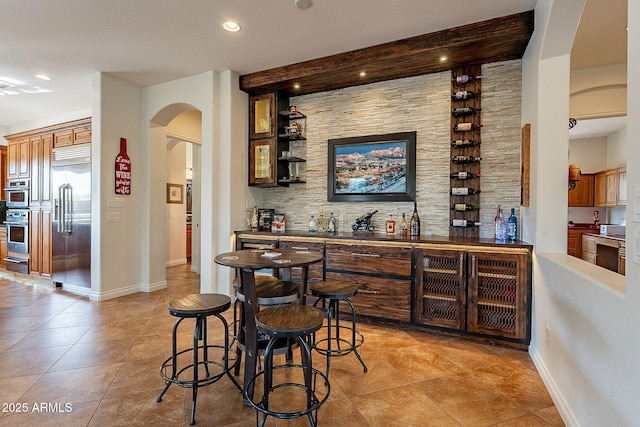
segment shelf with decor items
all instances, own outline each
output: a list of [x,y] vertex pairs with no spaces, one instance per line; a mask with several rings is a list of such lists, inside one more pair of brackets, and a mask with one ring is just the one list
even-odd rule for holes
[[[475,178],[469,179],[450,179],[450,203],[452,207],[450,214],[451,225],[449,231],[449,237],[479,237],[479,226],[468,227],[456,226],[460,220],[465,220],[472,225],[480,222],[480,197],[481,151],[481,65],[471,65],[452,69],[450,135],[451,153],[450,172],[452,176],[457,173],[462,172],[470,173]],[[458,194],[457,188],[469,188],[473,194],[463,195]],[[477,207],[467,209],[467,206]]]

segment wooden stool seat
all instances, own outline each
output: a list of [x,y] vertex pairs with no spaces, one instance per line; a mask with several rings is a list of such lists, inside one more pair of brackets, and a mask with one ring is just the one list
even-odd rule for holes
[[312,307],[301,305],[285,305],[287,306],[270,307],[261,311],[256,314],[256,323],[259,330],[273,337],[291,338],[310,334],[320,329],[323,325],[324,315],[322,311]]
[[313,296],[324,298],[349,298],[355,296],[358,290],[358,285],[352,282],[340,281],[328,281],[324,282],[319,282],[310,286],[310,289]]
[[[272,276],[256,276],[256,293],[258,305],[276,305],[289,303],[297,301],[299,297],[300,288],[298,283],[288,281],[284,281]],[[245,302],[245,294],[235,278],[232,283],[236,293],[236,297],[238,301]]]
[[188,318],[192,318],[212,315],[226,311],[231,306],[231,300],[229,296],[220,294],[194,294],[179,298],[171,301],[168,305],[170,315],[177,317]]

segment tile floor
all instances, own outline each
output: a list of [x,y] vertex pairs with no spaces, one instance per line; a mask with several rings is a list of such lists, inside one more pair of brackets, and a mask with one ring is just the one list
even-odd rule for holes
[[[46,286],[35,286],[0,275],[0,426],[185,426],[189,423],[191,391],[172,385],[160,404],[155,401],[164,384],[158,372],[160,364],[169,355],[171,329],[175,319],[168,314],[167,303],[174,298],[198,292],[199,277],[189,272],[186,266],[168,268],[168,288],[151,294],[141,293],[99,303]],[[410,331],[362,324],[360,329],[366,338],[361,353],[370,370],[366,374],[353,355],[332,360],[330,380],[331,394],[319,412],[319,426],[563,426],[561,418],[526,352],[469,342],[462,339],[437,336],[427,331]],[[253,426],[256,422],[255,411],[242,406],[240,396],[229,379],[225,379],[199,391],[196,420],[199,426]],[[308,425],[307,419],[277,420],[268,418],[267,426]],[[179,341],[186,348],[191,340],[188,326]]]

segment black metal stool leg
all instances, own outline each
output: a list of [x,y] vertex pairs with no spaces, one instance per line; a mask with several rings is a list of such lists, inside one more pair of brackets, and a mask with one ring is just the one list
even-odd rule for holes
[[[351,325],[352,333],[352,344],[355,346],[356,340],[356,313],[355,308],[353,304],[349,299],[344,299],[350,307],[352,315],[352,327]],[[354,348],[354,352],[359,361],[363,367],[365,373],[369,370],[366,365],[358,351],[356,346]]]
[[[185,318],[178,318],[174,324],[172,331],[172,371],[171,380],[175,380],[177,376],[177,348],[176,335],[177,329],[179,325]],[[157,402],[161,402],[164,395],[170,386],[174,382],[167,380],[165,386],[156,400]],[[160,369],[162,372],[162,367]]]

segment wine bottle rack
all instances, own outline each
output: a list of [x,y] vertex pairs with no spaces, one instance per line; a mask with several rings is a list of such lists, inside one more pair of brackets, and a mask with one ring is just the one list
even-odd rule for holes
[[[481,173],[481,161],[473,163],[454,163],[451,159],[455,156],[466,156],[481,157],[481,128],[461,132],[453,130],[455,124],[469,122],[477,125],[481,124],[481,79],[473,79],[465,83],[460,84],[455,81],[456,77],[464,75],[481,76],[481,65],[472,65],[463,67],[452,69],[451,94],[461,91],[472,91],[475,96],[467,99],[455,99],[452,95],[451,102],[451,109],[458,108],[471,108],[475,110],[469,114],[459,115],[450,114],[450,134],[452,139],[448,142],[451,146],[450,161],[450,173],[465,171],[477,174]],[[454,237],[479,237],[479,227],[458,227],[450,226],[449,236]],[[469,205],[480,206],[481,193],[465,196],[450,195],[450,205],[465,203]],[[450,219],[464,219],[469,221],[480,222],[480,210],[462,211],[451,210]],[[462,180],[450,179],[450,188],[465,187],[480,190],[481,177]],[[454,146],[450,143],[457,140],[476,140],[478,144],[466,146]]]

